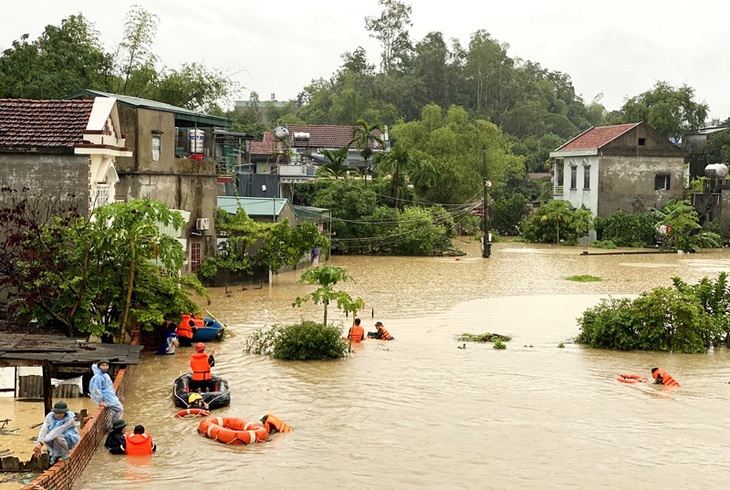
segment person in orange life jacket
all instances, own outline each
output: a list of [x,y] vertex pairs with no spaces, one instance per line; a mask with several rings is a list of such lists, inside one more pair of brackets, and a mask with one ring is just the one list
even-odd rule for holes
[[358,343],[364,340],[365,335],[363,327],[360,325],[362,321],[358,318],[355,318],[353,326],[349,330],[348,335],[348,339],[354,342]]
[[384,329],[382,322],[379,321],[374,324],[377,330],[376,332],[368,332],[368,336],[377,340],[394,340],[394,338],[388,331]]
[[196,353],[192,355],[190,363],[192,371],[192,379],[189,384],[190,391],[195,391],[200,390],[211,391],[215,391],[215,382],[212,381],[210,369],[215,365],[215,361],[214,357],[215,351],[213,349],[209,355],[205,353],[205,344],[200,342],[195,345]]
[[665,371],[655,367],[651,369],[652,375],[655,380],[655,384],[661,384],[665,386],[670,386],[679,387],[680,385],[677,381],[673,379],[671,375]]
[[119,455],[121,454],[125,454],[126,437],[124,433],[125,431],[126,423],[123,419],[119,419],[113,423],[113,430],[109,433],[105,442],[105,446],[111,454]]
[[190,347],[192,343],[193,336],[196,330],[194,320],[191,315],[183,314],[182,319],[180,324],[177,328],[177,333],[179,340],[179,345],[186,347]]
[[189,408],[197,408],[207,410],[209,409],[209,405],[204,400],[201,394],[195,392],[190,394],[187,403]]
[[125,443],[124,448],[127,455],[137,456],[150,455],[156,451],[156,446],[153,442],[150,434],[146,432],[144,426],[140,425],[136,425],[133,432],[134,433],[125,435]]

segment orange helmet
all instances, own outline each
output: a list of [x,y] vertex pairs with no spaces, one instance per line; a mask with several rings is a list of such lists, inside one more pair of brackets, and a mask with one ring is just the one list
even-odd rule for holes
[[198,342],[195,346],[195,350],[198,352],[203,352],[205,349],[205,344],[201,342]]

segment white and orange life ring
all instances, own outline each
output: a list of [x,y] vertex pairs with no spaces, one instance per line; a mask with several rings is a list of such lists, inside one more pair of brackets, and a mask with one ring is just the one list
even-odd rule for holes
[[632,384],[638,382],[642,383],[649,382],[647,378],[639,375],[633,374],[621,374],[617,376],[617,380],[620,382]]
[[266,427],[258,423],[247,422],[246,420],[237,418],[215,417],[202,420],[199,425],[198,432],[205,435],[210,438],[226,444],[253,444],[257,442],[265,442],[268,438],[269,433]]
[[200,416],[204,417],[208,417],[212,414],[207,410],[199,408],[190,408],[184,409],[176,413],[175,418],[181,418],[196,417]]

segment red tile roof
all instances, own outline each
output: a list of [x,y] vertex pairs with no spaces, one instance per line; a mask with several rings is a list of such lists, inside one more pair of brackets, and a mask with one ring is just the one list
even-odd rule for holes
[[633,123],[627,124],[598,127],[592,127],[563,145],[555,151],[570,151],[575,150],[598,149],[612,141],[616,138],[634,128],[642,123]]
[[273,153],[274,143],[273,132],[265,132],[263,141],[250,141],[249,146],[249,151],[251,155],[270,155]]
[[94,100],[37,100],[15,99],[0,99],[0,147],[72,147],[83,142],[83,134],[87,127],[94,102]]
[[[310,125],[288,124],[287,128],[289,131],[289,142],[294,147],[303,147],[332,148],[334,149],[348,146],[353,137],[353,131],[358,129],[361,126],[323,125]],[[308,141],[294,138],[295,133],[309,133],[310,137]],[[382,139],[384,135],[379,131],[374,132]],[[354,148],[354,144],[349,146]]]

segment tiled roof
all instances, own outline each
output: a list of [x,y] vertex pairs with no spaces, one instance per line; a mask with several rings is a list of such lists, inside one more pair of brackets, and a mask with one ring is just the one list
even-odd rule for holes
[[[335,149],[347,146],[353,138],[353,131],[358,129],[360,126],[320,125],[310,125],[288,124],[287,128],[289,131],[289,142],[294,147],[304,147],[331,148]],[[295,133],[309,133],[310,138],[308,141],[304,140],[295,139]],[[383,134],[379,131],[374,131],[377,136],[383,139]],[[354,144],[349,146],[354,148]]]
[[47,148],[60,147],[72,147],[83,142],[83,134],[87,127],[94,102],[93,100],[38,100],[16,99],[0,99],[0,147],[43,147]]
[[570,151],[577,150],[598,149],[612,141],[616,138],[634,128],[642,123],[633,123],[627,124],[598,127],[592,127],[563,145],[555,151]]
[[274,140],[272,132],[265,132],[263,141],[250,141],[249,146],[251,155],[271,155],[273,151],[273,142]]

